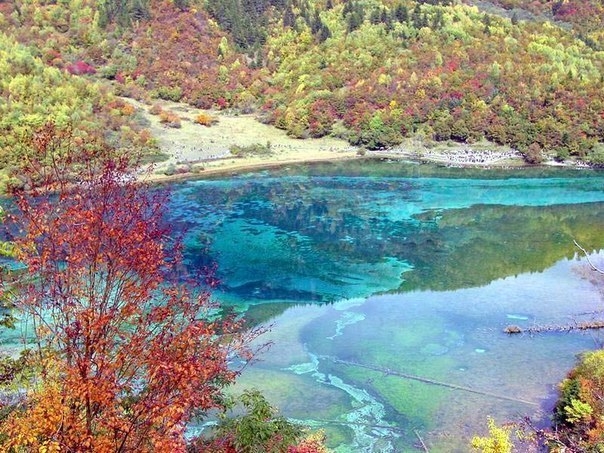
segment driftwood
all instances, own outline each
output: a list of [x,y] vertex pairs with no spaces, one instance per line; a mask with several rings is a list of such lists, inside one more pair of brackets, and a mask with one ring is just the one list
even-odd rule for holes
[[[524,333],[531,334],[546,332],[568,332],[578,330],[595,330],[604,328],[604,320],[597,320],[593,321],[577,322],[573,324],[559,325],[533,326],[527,328],[523,328],[517,325],[509,325],[504,328],[504,332],[511,335]],[[604,275],[604,271],[593,264],[587,251],[575,240],[573,240],[575,246],[582,251],[591,269],[596,272]]]
[[594,265],[590,260],[588,252],[575,240],[573,241],[576,247],[577,247],[583,252],[586,259],[592,270],[601,274],[604,274],[604,270],[601,269]]
[[429,384],[467,392],[504,400],[535,406],[540,405],[535,402],[507,396],[493,393],[459,385],[435,380],[383,368],[335,358],[330,359],[335,363],[336,363],[363,368],[384,373],[384,374]]
[[429,453],[429,451],[421,436],[418,431],[419,430],[414,430],[414,432],[420,443],[422,448],[425,453]]
[[558,325],[536,326],[526,328],[522,328],[516,325],[509,325],[504,328],[504,332],[511,335],[524,333],[531,334],[546,332],[568,332],[576,330],[595,330],[604,328],[604,321],[589,321],[579,323],[564,325]]

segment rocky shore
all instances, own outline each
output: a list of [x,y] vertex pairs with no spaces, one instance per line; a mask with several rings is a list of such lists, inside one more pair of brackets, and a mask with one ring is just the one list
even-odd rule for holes
[[378,151],[370,153],[369,155],[383,155],[395,158],[408,158],[416,161],[437,163],[449,166],[478,166],[483,167],[520,166],[525,165],[522,154],[515,150],[511,149],[475,149],[469,146],[463,145],[459,145],[449,149],[444,149],[440,147],[432,149],[424,147],[413,149],[399,147],[383,151]]

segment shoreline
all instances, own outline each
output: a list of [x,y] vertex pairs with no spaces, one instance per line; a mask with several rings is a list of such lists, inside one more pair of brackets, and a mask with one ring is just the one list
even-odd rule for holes
[[[202,179],[227,175],[234,175],[243,174],[260,170],[265,170],[281,168],[293,164],[308,164],[334,162],[339,162],[353,160],[360,160],[364,157],[355,155],[342,155],[338,156],[309,158],[304,156],[287,158],[288,159],[274,159],[266,158],[259,160],[255,159],[251,162],[248,160],[238,162],[238,158],[224,158],[203,162],[206,163],[214,163],[214,165],[206,167],[193,167],[192,171],[187,171],[177,172],[171,175],[158,173],[152,173],[144,172],[143,181],[153,183],[163,183],[195,179]],[[220,160],[227,160],[231,162],[220,163]]]
[[547,161],[539,165],[532,165],[525,162],[520,153],[481,152],[466,147],[461,151],[437,152],[423,153],[406,149],[391,149],[359,153],[358,151],[336,152],[321,155],[300,153],[289,153],[285,155],[240,158],[236,157],[225,157],[205,160],[201,162],[191,162],[181,163],[182,167],[176,169],[174,174],[161,173],[161,166],[152,172],[147,169],[140,172],[141,181],[149,183],[166,183],[249,173],[262,170],[276,169],[297,164],[318,164],[323,163],[373,159],[388,159],[400,161],[406,161],[419,164],[430,164],[454,168],[511,169],[529,168],[538,166],[567,168],[580,170],[593,168],[583,163]]
[[[146,123],[157,141],[159,149],[168,158],[162,162],[140,166],[137,171],[139,181],[151,183],[164,183],[194,179],[201,179],[278,168],[290,165],[370,159],[388,159],[418,163],[429,163],[450,167],[495,168],[499,169],[533,167],[523,159],[522,154],[513,148],[494,144],[487,141],[470,144],[452,142],[432,143],[417,137],[407,138],[398,146],[382,150],[367,150],[353,146],[343,140],[331,137],[299,139],[288,136],[284,131],[272,126],[260,123],[253,115],[233,115],[198,109],[185,104],[163,101],[155,102],[154,107],[171,113],[179,117],[179,127],[169,127],[161,122],[159,116],[150,112],[152,106],[127,98],[123,99],[131,104]],[[260,155],[233,156],[231,150],[235,147],[245,148],[259,145],[268,148],[268,153]],[[582,169],[591,167],[583,163],[571,161],[561,163],[550,160],[540,165]],[[213,119],[211,126],[197,124],[195,120],[201,113]]]

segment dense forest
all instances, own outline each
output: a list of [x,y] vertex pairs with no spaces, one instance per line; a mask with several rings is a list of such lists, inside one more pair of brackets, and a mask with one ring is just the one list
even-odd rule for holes
[[[219,0],[205,3],[198,0],[37,0],[0,2],[2,115],[3,149],[8,149],[25,129],[40,127],[48,118],[86,134],[102,132],[112,143],[152,149],[149,135],[117,95],[146,99],[156,98],[187,102],[197,107],[252,112],[262,121],[276,125],[295,137],[337,136],[372,150],[392,146],[413,135],[427,141],[475,142],[484,139],[521,150],[529,162],[539,162],[547,155],[562,160],[572,157],[598,164],[604,163],[604,8],[598,0],[461,2],[450,0]],[[10,166],[10,153],[3,151],[3,165]]]

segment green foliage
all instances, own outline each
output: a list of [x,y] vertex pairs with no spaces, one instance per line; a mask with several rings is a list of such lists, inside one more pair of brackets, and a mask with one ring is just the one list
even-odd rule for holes
[[36,361],[33,353],[31,349],[23,349],[17,357],[9,357],[7,356],[0,358],[0,387],[4,390],[9,389],[18,390],[23,383],[29,380],[33,373]]
[[589,154],[588,159],[592,164],[599,166],[604,166],[604,143],[598,143],[595,147],[594,145],[593,151]]
[[230,151],[233,156],[240,158],[251,156],[267,156],[272,154],[271,145],[268,141],[266,144],[257,143],[245,146],[241,145],[233,145],[230,147]]
[[[270,106],[272,120],[295,137],[328,135],[337,128],[339,136],[346,137],[353,143],[372,148],[391,146],[419,129],[433,134],[436,139],[469,142],[487,138],[499,144],[511,145],[525,153],[529,161],[539,164],[549,152],[559,157],[590,155],[595,145],[604,141],[604,120],[587,112],[601,111],[603,104],[602,59],[563,29],[546,23],[523,22],[515,25],[508,20],[451,2],[410,2],[393,6],[377,0],[336,3],[332,9],[322,9],[317,5],[308,5],[306,13],[294,7],[290,10],[301,17],[318,17],[331,33],[326,41],[308,39],[316,25],[311,21],[310,28],[299,26],[272,29],[266,44],[266,65],[273,73],[271,90],[265,94],[265,105]],[[310,110],[318,91],[326,91],[320,116]],[[383,112],[392,100],[401,106],[398,118],[386,118]]]
[[[418,131],[437,140],[472,142],[485,139],[521,150],[530,162],[538,163],[547,156],[582,158],[598,166],[604,160],[598,151],[604,140],[604,117],[598,114],[604,107],[604,62],[599,51],[604,41],[603,7],[599,1],[533,2],[526,0],[493,0],[521,15],[521,21],[452,1],[400,1],[368,0],[311,2],[304,0],[186,0],[163,3],[156,0],[64,0],[60,2],[30,1],[14,3],[18,11],[7,20],[8,28],[19,40],[36,44],[41,61],[60,69],[75,61],[94,62],[100,76],[120,82],[115,87],[123,95],[145,97],[145,92],[174,101],[184,101],[202,108],[240,107],[244,112],[262,105],[262,117],[299,138],[336,134],[364,147],[379,148],[395,145]],[[28,75],[37,68],[36,53],[10,61],[20,74],[12,80],[10,89],[19,95],[29,92]],[[17,117],[38,126],[45,115],[14,110],[6,118],[15,124]],[[572,30],[550,21],[533,22],[522,9],[572,23]],[[56,113],[55,122],[70,121],[75,107],[85,118],[90,109],[68,106]],[[80,94],[69,91],[62,96],[76,100]]]
[[592,417],[593,411],[592,407],[588,404],[581,401],[577,399],[572,399],[571,404],[564,407],[565,417],[568,422],[574,424],[587,421]]
[[554,413],[554,422],[556,430],[548,436],[549,442],[553,445],[578,448],[582,451],[599,451],[604,439],[604,349],[585,353],[581,357],[577,365],[560,385],[560,395]]
[[511,429],[504,427],[500,427],[496,425],[494,420],[489,416],[487,422],[489,433],[488,437],[481,437],[477,436],[473,437],[471,444],[472,448],[483,453],[511,453],[513,450],[513,444],[510,439]]
[[243,406],[244,414],[236,417],[223,417],[217,428],[217,434],[221,437],[232,437],[236,451],[244,453],[278,453],[286,451],[287,447],[293,445],[303,437],[304,431],[300,426],[290,422],[284,417],[275,415],[275,410],[258,390],[247,390],[236,400],[232,401],[232,407],[238,403]]
[[4,102],[0,102],[0,130],[4,131],[0,139],[0,147],[5,148],[16,144],[26,131],[39,127],[49,120],[53,120],[58,125],[63,126],[80,121],[87,117],[92,117],[93,110],[102,102],[102,97],[98,86],[77,77],[72,77],[55,68],[48,67],[27,48],[18,44],[4,34],[0,34],[0,97]]
[[182,90],[179,86],[169,87],[162,87],[164,86],[158,88],[156,93],[158,98],[171,101],[176,102],[180,101],[182,97]]
[[245,51],[256,48],[260,45],[264,44],[267,34],[268,17],[266,12],[272,2],[265,0],[212,0],[207,2],[206,7],[208,11],[217,21],[223,28],[230,32],[237,46],[241,49]]
[[149,0],[98,0],[98,6],[100,14],[100,22],[101,26],[106,27],[111,24],[115,23],[122,27],[126,27],[137,21],[148,19],[150,15],[150,4]]
[[[141,127],[131,122],[130,112],[122,109],[124,102],[117,100],[99,84],[77,76],[73,76],[58,68],[49,65],[37,55],[39,51],[17,43],[13,38],[4,34],[0,34],[0,150],[0,171],[4,185],[10,181],[9,177],[26,159],[25,137],[29,137],[48,122],[52,122],[59,129],[70,129],[76,138],[83,140],[93,137],[99,137],[114,145],[126,148],[137,146],[137,151],[154,147],[148,140],[138,136]],[[121,127],[128,124],[132,127]]]

